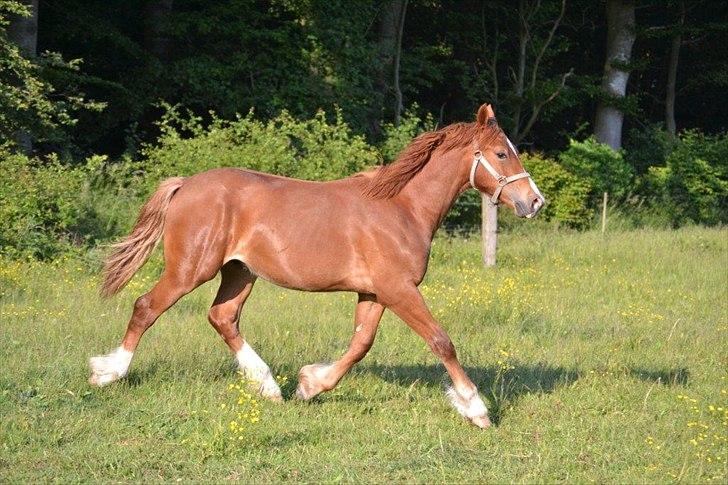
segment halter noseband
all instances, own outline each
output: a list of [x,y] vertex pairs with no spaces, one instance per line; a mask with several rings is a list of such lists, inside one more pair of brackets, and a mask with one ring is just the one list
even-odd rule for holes
[[530,174],[526,171],[510,176],[505,176],[501,174],[489,163],[480,150],[475,150],[474,157],[470,173],[470,185],[477,190],[474,179],[477,168],[480,163],[497,181],[497,186],[493,195],[490,199],[492,203],[497,205],[502,189],[507,185],[515,181],[525,178],[530,178]]

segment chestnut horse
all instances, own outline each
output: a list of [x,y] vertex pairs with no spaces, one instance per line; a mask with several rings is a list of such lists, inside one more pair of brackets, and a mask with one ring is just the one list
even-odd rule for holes
[[456,410],[482,429],[490,425],[486,405],[459,362],[449,336],[434,319],[417,287],[426,273],[432,238],[458,195],[471,186],[514,209],[519,217],[535,216],[545,201],[522,166],[515,148],[497,124],[492,108],[485,104],[478,110],[476,123],[460,123],[417,136],[392,164],[344,179],[327,182],[309,182],[235,168],[215,169],[189,177],[166,179],[142,209],[132,233],[116,245],[107,262],[102,292],[106,297],[117,293],[143,264],[163,236],[165,268],[159,280],[150,291],[137,299],[122,344],[109,354],[90,358],[91,384],[102,386],[125,376],[142,334],[176,301],[221,272],[221,284],[208,315],[211,324],[231,349],[242,372],[257,385],[261,395],[274,401],[283,399],[269,368],[238,332],[239,314],[258,277],[287,288],[308,291],[349,291],[358,293],[353,335],[347,352],[334,363],[305,365],[300,371],[296,395],[303,400],[334,388],[347,371],[369,351],[385,308],[391,310],[423,338],[442,361],[454,384],[446,391]]

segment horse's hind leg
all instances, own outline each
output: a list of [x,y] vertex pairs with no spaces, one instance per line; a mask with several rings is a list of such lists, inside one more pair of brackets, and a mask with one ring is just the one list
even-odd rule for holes
[[322,392],[333,389],[354,364],[360,361],[370,349],[374,341],[379,323],[385,308],[375,300],[373,296],[360,294],[355,313],[354,332],[347,352],[337,361],[330,365],[316,364],[304,366],[299,373],[299,383],[296,392],[296,396],[302,399],[309,399]]
[[225,264],[221,269],[221,284],[208,316],[209,321],[224,340],[235,355],[240,369],[247,379],[251,380],[258,388],[259,393],[264,397],[276,401],[281,401],[282,397],[280,389],[276,383],[268,366],[257,354],[240,335],[238,326],[241,309],[251,291],[256,278],[244,264],[234,260]]
[[175,271],[165,270],[157,284],[147,293],[137,299],[121,345],[109,354],[90,358],[89,362],[91,370],[89,381],[92,385],[103,386],[124,377],[127,373],[135,350],[141,337],[148,328],[152,326],[159,316],[183,296],[191,291],[204,281],[194,282],[190,281],[186,278],[179,277]]

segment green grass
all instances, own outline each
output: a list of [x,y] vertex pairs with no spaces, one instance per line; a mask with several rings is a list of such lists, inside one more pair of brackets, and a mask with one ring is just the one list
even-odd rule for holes
[[[118,346],[134,298],[153,282],[159,263],[147,265],[120,297],[105,303],[98,298],[94,264],[73,258],[53,264],[2,262],[0,272],[0,482],[157,480],[332,481],[665,482],[725,482],[728,429],[728,230],[690,228],[677,231],[648,230],[608,234],[544,232],[502,235],[498,269],[482,270],[478,240],[437,238],[423,293],[455,343],[462,363],[485,396],[496,426],[483,432],[465,423],[447,403],[442,392],[448,381],[442,368],[422,340],[387,312],[373,350],[334,390],[310,402],[261,403],[261,419],[236,436],[227,427],[240,407],[228,386],[238,382],[231,356],[205,318],[217,284],[209,283],[179,302],[144,336],[128,379],[99,390],[87,386],[87,358]],[[299,366],[338,357],[349,343],[355,295],[346,294],[308,294],[286,291],[259,281],[243,312],[242,327],[255,349],[284,380],[283,395],[291,399]]]

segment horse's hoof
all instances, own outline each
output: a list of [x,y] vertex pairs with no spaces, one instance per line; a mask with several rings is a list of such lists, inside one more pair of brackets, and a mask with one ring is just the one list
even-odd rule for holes
[[296,389],[295,396],[296,398],[304,401],[309,400],[319,394],[322,391],[317,391],[313,389],[307,376],[299,376],[299,383]]
[[300,400],[306,400],[310,399],[309,395],[303,387],[299,384],[297,387],[295,394],[295,397]]
[[321,382],[321,374],[326,372],[329,366],[322,364],[311,364],[301,368],[299,372],[299,383],[296,390],[296,398],[303,400],[308,400],[325,391],[326,389]]
[[492,424],[488,416],[486,415],[482,415],[484,416],[480,416],[469,418],[472,424],[482,429],[486,429],[492,426]]
[[264,397],[270,401],[279,404],[284,402],[284,400],[281,394],[276,394],[278,395],[266,395],[262,396]]
[[278,385],[271,378],[271,382],[264,382],[261,386],[259,390],[259,394],[264,398],[272,402],[279,403],[284,402],[281,391]]
[[96,386],[101,387],[111,383],[122,378],[127,374],[133,353],[126,350],[120,347],[108,354],[100,356],[90,357],[89,364],[91,371],[91,375],[89,379],[89,384]]
[[91,374],[88,381],[90,385],[98,387],[102,387],[111,383],[119,379],[119,377],[115,374]]

